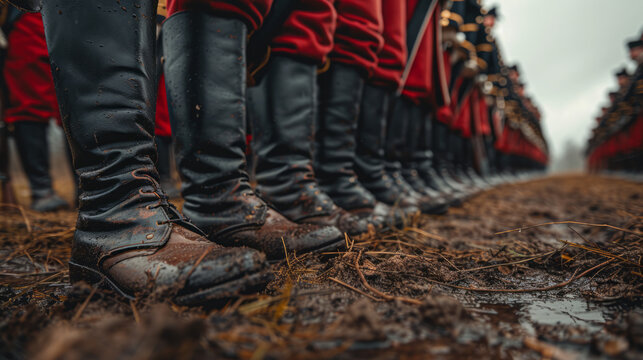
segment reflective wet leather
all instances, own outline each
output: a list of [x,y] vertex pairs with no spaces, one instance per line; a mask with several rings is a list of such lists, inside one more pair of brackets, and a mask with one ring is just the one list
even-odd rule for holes
[[270,259],[284,258],[282,237],[287,248],[301,253],[328,247],[339,246],[343,243],[343,234],[334,227],[300,226],[288,220],[255,195],[250,185],[246,168],[246,67],[245,58],[247,30],[243,22],[232,18],[220,18],[201,11],[183,11],[172,16],[164,23],[163,44],[165,55],[164,65],[172,128],[176,143],[177,163],[182,179],[184,203],[183,212],[214,241],[229,246],[249,246],[265,252]]
[[[401,97],[395,99],[393,111],[390,115],[397,119],[395,123],[392,122],[388,124],[386,144],[386,170],[400,188],[407,194],[417,199],[420,210],[424,213],[432,214],[439,213],[444,213],[448,208],[447,202],[438,195],[435,198],[430,195],[426,186],[413,167],[413,160],[414,152],[418,147],[419,136],[418,129],[414,129],[420,124],[411,120],[414,110],[420,111],[420,108],[414,105],[410,100]],[[410,183],[406,177],[409,177],[413,183]]]
[[[401,216],[413,214],[420,210],[417,199],[406,195],[398,186],[385,170],[384,157],[384,144],[389,101],[392,94],[392,90],[377,86],[367,84],[364,88],[360,112],[356,134],[357,138],[356,154],[354,165],[359,181],[374,195],[376,199],[402,212]],[[389,121],[396,121],[397,117],[394,113]]]
[[321,188],[330,196],[337,205],[347,210],[366,208],[374,208],[376,201],[374,196],[361,185],[354,171],[353,162],[355,157],[356,145],[355,137],[364,81],[358,69],[341,63],[335,63],[320,79],[321,96],[320,101],[320,118],[318,123],[316,137],[315,168]]
[[334,204],[330,197],[319,188],[313,168],[313,153],[315,125],[318,107],[317,98],[317,69],[314,64],[302,62],[289,57],[276,55],[272,57],[265,70],[265,74],[256,86],[248,89],[249,117],[252,121],[253,137],[253,149],[258,157],[255,172],[258,193],[281,213],[294,222],[337,227],[343,232],[355,235],[368,231],[367,223],[349,214]]
[[[72,247],[69,272],[72,280],[108,285],[127,297],[169,286],[168,295],[176,301],[186,305],[199,305],[219,297],[216,289],[230,278],[218,272],[228,268],[229,264],[220,263],[217,268],[204,265],[197,259],[225,259],[219,247],[204,241],[200,231],[169,204],[157,181],[159,177],[155,167],[156,154],[153,140],[154,124],[155,65],[154,52],[156,1],[121,0],[117,3],[110,0],[75,1],[61,0],[47,0],[42,11],[54,79],[64,127],[80,180],[79,211]],[[263,255],[247,250],[232,249],[228,253],[242,259],[252,258],[254,263],[243,268],[246,273],[265,268]],[[237,291],[244,292],[266,284],[267,276],[264,272],[256,275],[263,280],[237,282]],[[161,283],[140,280],[155,267],[163,274]],[[180,243],[181,255],[176,257],[175,243]],[[189,266],[194,268],[191,274],[185,274]]]

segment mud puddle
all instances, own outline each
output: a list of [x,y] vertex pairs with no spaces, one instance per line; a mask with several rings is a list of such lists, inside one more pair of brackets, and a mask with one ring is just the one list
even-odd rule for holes
[[501,302],[489,303],[483,303],[479,306],[483,313],[498,317],[499,322],[505,321],[513,323],[518,322],[526,335],[536,336],[535,325],[564,326],[582,327],[590,333],[594,333],[601,330],[605,323],[613,319],[619,311],[635,308],[635,302],[621,301],[609,303],[593,302],[580,297],[570,295],[563,298],[557,297],[538,297],[532,296],[508,297]]

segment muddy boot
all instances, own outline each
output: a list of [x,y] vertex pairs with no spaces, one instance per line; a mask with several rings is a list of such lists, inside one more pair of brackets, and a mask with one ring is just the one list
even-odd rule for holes
[[419,175],[427,186],[441,196],[448,202],[449,206],[455,205],[459,205],[460,203],[455,191],[448,186],[437,173],[433,166],[434,153],[433,150],[433,123],[438,120],[431,117],[428,121],[423,121],[418,132],[421,134],[419,144],[421,151],[418,153],[422,156],[417,157],[416,169],[417,169]]
[[155,136],[155,142],[158,156],[157,167],[159,173],[161,186],[169,198],[174,199],[180,197],[180,192],[171,174],[171,155],[172,139],[168,136]]
[[257,156],[255,171],[257,190],[261,197],[289,219],[297,223],[333,226],[350,235],[358,235],[368,231],[368,223],[340,208],[318,186],[313,167],[314,129],[317,111],[317,70],[315,65],[283,56],[273,56],[266,68],[266,72],[256,87],[248,89],[249,109],[249,116],[253,124],[253,148]]
[[447,170],[456,183],[460,184],[468,195],[469,196],[476,194],[479,190],[474,184],[472,180],[465,175],[464,168],[464,143],[465,139],[460,134],[454,133],[450,137],[449,147],[450,161],[446,164],[448,164]]
[[433,132],[433,167],[440,180],[452,191],[453,197],[460,203],[452,204],[454,206],[460,205],[469,195],[464,186],[455,180],[451,175],[449,170],[452,166],[452,156],[449,144],[451,140],[450,132],[447,125],[438,121],[434,123]]
[[106,0],[81,1],[49,0],[44,2],[42,11],[55,84],[65,131],[70,144],[76,170],[80,177],[79,213],[73,240],[70,264],[70,277],[73,282],[82,281],[109,287],[130,299],[151,292],[162,292],[163,298],[185,306],[208,305],[262,288],[271,277],[264,255],[252,249],[227,249],[209,241],[168,202],[158,182],[159,177],[155,167],[156,154],[153,140],[155,103],[154,20],[156,1]]
[[335,63],[320,79],[321,96],[320,107],[320,116],[317,126],[315,156],[315,168],[321,189],[328,194],[335,203],[342,208],[367,219],[377,228],[382,228],[387,223],[396,221],[392,218],[387,219],[376,216],[374,211],[378,203],[374,196],[359,182],[353,166],[356,148],[356,130],[364,84],[364,80],[358,69],[341,63]]
[[205,231],[209,239],[227,246],[248,246],[265,252],[269,259],[282,259],[285,255],[285,250],[300,253],[315,251],[333,251],[345,243],[343,234],[334,226],[300,225],[293,223],[256,196],[250,186],[246,165],[246,69],[245,56],[247,36],[246,24],[234,18],[221,18],[202,11],[182,11],[172,16],[164,23],[163,34],[165,57],[165,72],[171,122],[177,157],[177,163],[182,179],[182,193],[185,200],[183,211],[198,226]]
[[490,184],[483,180],[474,169],[474,151],[473,146],[472,139],[465,139],[464,144],[464,171],[467,177],[472,180],[473,184],[477,187],[482,190],[489,188]]
[[[443,214],[448,208],[448,204],[443,200],[434,198],[429,195],[425,185],[415,169],[411,166],[412,152],[417,146],[417,141],[419,137],[417,133],[413,136],[409,136],[412,124],[410,120],[410,111],[414,105],[409,101],[399,96],[395,101],[394,108],[390,115],[390,120],[387,127],[386,138],[386,168],[388,173],[394,180],[399,188],[408,196],[414,197],[417,201],[421,212],[427,214]],[[414,144],[409,144],[410,139]]]
[[21,162],[28,179],[31,191],[31,209],[38,212],[50,212],[68,208],[68,204],[54,192],[52,185],[52,179],[50,174],[49,153],[47,137],[47,130],[49,125],[47,122],[19,121],[14,124],[14,137]]
[[428,185],[420,174],[421,167],[431,167],[425,163],[430,162],[431,153],[427,146],[425,138],[426,127],[431,121],[428,112],[424,109],[407,101],[407,124],[406,139],[407,137],[406,148],[401,159],[402,165],[402,174],[405,179],[412,187],[416,191],[427,198],[429,203],[432,205],[427,213],[434,214],[443,214],[447,212],[451,201],[448,197],[438,192]]
[[417,199],[407,195],[401,190],[385,170],[384,148],[386,124],[389,104],[393,91],[382,87],[367,84],[364,88],[361,107],[356,134],[357,136],[356,155],[354,163],[355,171],[361,184],[374,195],[377,200],[386,204],[392,208],[401,210],[396,217],[399,224],[405,217],[416,213],[420,210]]

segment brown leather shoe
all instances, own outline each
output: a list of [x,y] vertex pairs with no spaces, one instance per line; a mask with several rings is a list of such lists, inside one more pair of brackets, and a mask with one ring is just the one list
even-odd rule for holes
[[257,251],[246,248],[226,248],[213,243],[202,236],[177,225],[173,225],[168,241],[161,248],[154,248],[131,250],[108,257],[103,261],[99,271],[70,261],[70,275],[72,282],[85,281],[92,283],[101,283],[105,287],[110,288],[130,299],[140,295],[156,293],[171,296],[173,303],[184,306],[209,305],[244,294],[253,293],[262,289],[272,278],[264,255]]
[[267,205],[259,198],[253,195],[249,195],[237,201],[238,207],[230,214],[224,218],[228,220],[222,223],[216,223],[217,216],[206,216],[184,209],[185,213],[202,229],[207,233],[209,239],[222,245],[233,247],[246,246],[264,252],[269,260],[279,260],[285,258],[286,252],[295,252],[299,254],[310,252],[322,252],[336,250],[345,244],[343,233],[334,226],[322,226],[310,224],[298,224],[291,221]]

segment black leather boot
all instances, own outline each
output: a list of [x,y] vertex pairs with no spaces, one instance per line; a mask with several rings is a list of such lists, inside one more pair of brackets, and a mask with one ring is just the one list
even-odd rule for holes
[[453,166],[449,169],[454,179],[459,182],[465,187],[465,191],[468,191],[471,196],[480,190],[476,185],[473,180],[468,176],[467,172],[466,155],[467,157],[466,148],[466,142],[471,140],[464,138],[461,134],[456,134],[450,138],[453,140],[450,144],[453,156]]
[[469,138],[467,139],[463,139],[462,162],[461,168],[464,175],[477,189],[482,190],[486,189],[488,186],[488,184],[482,180],[474,169],[474,160],[473,139]]
[[368,232],[368,223],[340,208],[318,186],[313,167],[314,128],[317,114],[317,68],[315,64],[307,63],[286,56],[273,56],[266,68],[263,76],[255,87],[248,89],[249,109],[249,117],[252,121],[253,137],[253,148],[257,156],[255,171],[257,190],[260,196],[293,222],[300,223],[334,226],[351,236]]
[[227,246],[248,246],[265,252],[269,259],[282,259],[285,255],[285,250],[300,253],[312,251],[331,251],[346,243],[343,234],[334,226],[297,225],[267,205],[264,201],[255,195],[250,185],[246,165],[246,65],[245,58],[247,35],[246,25],[238,19],[217,17],[202,11],[182,11],[172,16],[164,23],[163,36],[165,59],[164,65],[172,130],[175,141],[178,168],[182,178],[182,192],[185,200],[183,211],[195,224],[205,231],[209,239]]
[[74,165],[80,177],[79,214],[73,241],[70,263],[70,277],[72,281],[84,281],[110,287],[128,298],[154,291],[180,305],[206,305],[263,287],[271,277],[264,255],[254,250],[224,248],[209,241],[169,203],[159,185],[159,177],[155,167],[156,154],[153,140],[154,122],[155,67],[154,50],[156,1],[134,0],[99,0],[85,1],[49,0],[44,2],[42,11],[54,80],[64,126],[74,159]]
[[417,199],[407,195],[401,190],[385,170],[384,146],[387,117],[389,112],[388,106],[393,92],[383,87],[366,84],[364,88],[361,107],[356,134],[357,138],[356,153],[354,164],[356,173],[361,184],[374,195],[377,200],[401,211],[397,218],[414,214],[420,211]]
[[450,206],[461,206],[466,195],[463,191],[450,176],[447,170],[447,161],[448,143],[449,139],[448,134],[448,129],[447,125],[438,121],[434,121],[431,134],[432,136],[432,145],[431,149],[433,154],[432,163],[433,172],[430,174],[435,176],[434,177],[440,186],[452,196],[453,200]]
[[455,197],[463,201],[469,196],[469,194],[464,185],[452,177],[452,172],[454,155],[452,151],[453,146],[452,142],[454,137],[446,124],[437,121],[434,125],[433,141],[434,157],[433,165],[438,175],[449,188],[453,189]]
[[435,180],[430,177],[429,172],[423,169],[432,169],[431,163],[433,155],[430,146],[430,128],[432,120],[428,112],[424,109],[411,103],[407,103],[408,108],[407,112],[408,126],[406,134],[408,140],[405,145],[407,146],[402,163],[403,168],[402,173],[407,182],[419,193],[429,197],[434,205],[432,213],[437,214],[446,213],[450,205],[453,200],[451,196],[440,192],[428,184],[435,184]]
[[417,169],[419,175],[427,186],[445,198],[448,202],[450,206],[456,206],[462,204],[455,190],[448,186],[435,170],[433,164],[434,160],[433,139],[433,132],[434,122],[437,121],[434,117],[429,115],[428,121],[424,121],[419,131],[421,135],[420,141],[421,157],[418,158]]
[[501,183],[500,179],[498,175],[499,174],[497,160],[497,152],[494,146],[494,139],[493,135],[489,135],[484,138],[484,144],[487,156],[488,166],[488,172],[484,178],[490,185],[495,186]]
[[[418,109],[413,103],[403,98],[397,98],[390,114],[390,121],[387,127],[386,138],[386,167],[387,171],[404,193],[417,199],[421,212],[428,214],[442,214],[448,210],[448,203],[438,195],[427,187],[419,176],[416,169],[412,165],[413,152],[417,149],[419,137],[417,133],[413,135],[409,135],[412,128],[416,123],[410,120],[412,116],[411,111]],[[410,139],[414,144],[409,144]],[[430,195],[435,195],[435,198]]]
[[377,228],[381,228],[386,224],[395,222],[394,217],[382,217],[377,214],[390,213],[390,208],[377,200],[359,181],[355,173],[353,165],[356,153],[356,130],[364,84],[364,80],[357,68],[336,62],[320,79],[320,116],[317,126],[315,156],[315,169],[321,189],[328,194],[338,206],[369,221]]
[[31,209],[40,212],[49,212],[67,208],[68,204],[54,192],[52,185],[52,179],[50,174],[49,151],[48,147],[47,130],[49,125],[47,122],[19,121],[14,124],[14,137],[21,162],[28,179],[30,185],[31,195]]

